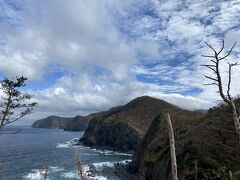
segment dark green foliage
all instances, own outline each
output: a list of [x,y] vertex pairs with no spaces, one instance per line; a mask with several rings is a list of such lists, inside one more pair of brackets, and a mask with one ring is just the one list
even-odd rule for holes
[[[230,171],[231,171],[235,179],[240,179],[240,159],[236,133],[231,118],[227,112],[231,112],[229,106],[225,104],[222,104],[209,110],[209,112],[200,116],[189,116],[175,112],[171,114],[175,133],[176,149],[177,162],[178,164],[179,180],[187,180],[198,179],[221,180],[230,179]],[[132,172],[138,174],[144,174],[146,180],[154,180],[171,179],[171,165],[169,149],[168,136],[164,114],[159,112],[161,114],[153,120],[152,124],[137,149],[134,156],[133,161],[130,166]],[[237,108],[239,108],[239,99],[236,99]]]
[[240,171],[238,171],[234,173],[234,178],[237,180],[239,180],[240,178]]
[[31,113],[34,107],[36,107],[37,103],[35,102],[34,102],[29,101],[32,99],[32,95],[25,93],[20,92],[20,88],[25,86],[26,84],[27,78],[23,77],[17,77],[13,80],[12,80],[5,78],[5,79],[1,81],[1,84],[0,88],[3,92],[3,96],[1,96],[0,113],[0,130],[5,126],[8,124],[12,123]]

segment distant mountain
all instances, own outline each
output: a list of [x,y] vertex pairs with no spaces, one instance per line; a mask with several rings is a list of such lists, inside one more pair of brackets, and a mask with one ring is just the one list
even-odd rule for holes
[[109,149],[121,151],[131,151],[136,149],[137,145],[141,140],[147,131],[151,124],[154,118],[161,112],[167,112],[177,114],[183,119],[189,116],[199,116],[199,113],[186,110],[180,108],[176,106],[159,99],[154,98],[146,96],[144,96],[135,99],[123,106],[116,107],[109,110],[95,117],[90,121],[89,125],[80,141],[82,144],[93,147],[105,149]]
[[51,116],[41,119],[33,123],[31,127],[36,128],[45,128],[52,129],[56,128],[63,129],[66,131],[84,131],[87,127],[89,122],[94,116],[94,114],[87,116],[65,117]]
[[85,131],[88,126],[89,123],[91,119],[95,117],[98,113],[93,113],[95,114],[91,114],[87,116],[77,116],[66,122],[65,127],[64,125],[64,130],[67,131]]
[[70,117],[62,117],[54,116],[50,116],[36,121],[31,125],[31,127],[36,128],[47,128],[51,129],[58,128],[62,129],[64,128],[66,123],[71,120],[73,119]]
[[209,111],[205,109],[198,109],[200,110],[195,110],[195,112],[199,112],[200,113],[205,114]]
[[[229,106],[223,105],[220,110],[218,107],[212,108],[205,114],[200,117],[202,118],[187,117],[179,121],[179,117],[173,111],[171,114],[175,133],[176,149],[176,154],[177,158],[179,179],[191,180],[196,178],[196,173],[199,180],[200,179],[229,179],[229,171],[230,169],[234,177],[233,179],[240,179],[240,160],[237,136],[235,132],[233,120],[227,115],[230,111]],[[133,160],[130,166],[129,170],[138,175],[144,176],[145,179],[152,179],[156,180],[171,179],[171,167],[168,132],[166,122],[166,118],[164,113],[162,113],[157,117],[155,118],[146,134],[135,152]],[[238,105],[240,109],[240,101]],[[222,110],[225,110],[225,114]]]

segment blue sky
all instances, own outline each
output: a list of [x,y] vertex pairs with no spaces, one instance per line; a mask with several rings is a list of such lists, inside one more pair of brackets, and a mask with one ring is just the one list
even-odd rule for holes
[[[201,109],[210,107],[217,103],[219,99],[215,87],[207,87],[202,85],[208,81],[204,78],[204,74],[208,74],[207,70],[201,67],[207,60],[202,58],[200,54],[207,54],[211,53],[203,42],[208,42],[216,47],[220,47],[223,37],[226,42],[226,50],[236,41],[240,42],[240,0],[223,1],[205,0],[186,0],[182,1],[168,0],[124,0],[120,1],[114,0],[53,0],[49,1],[27,0],[0,0],[0,77],[11,77],[24,75],[30,79],[26,91],[35,95],[35,100],[39,102],[38,108],[31,118],[36,119],[50,114],[68,116],[79,114],[86,114],[97,111],[105,110],[113,106],[125,103],[138,96],[148,95],[163,99],[169,102],[188,109]],[[240,74],[239,69],[235,69],[232,93],[235,95],[239,94],[238,79]],[[229,61],[239,58],[240,46],[237,45]],[[221,71],[226,74],[226,64],[222,66]]]

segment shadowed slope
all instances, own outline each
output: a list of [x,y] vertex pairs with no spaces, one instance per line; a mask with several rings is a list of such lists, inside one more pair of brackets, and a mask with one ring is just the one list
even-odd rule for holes
[[93,147],[123,151],[135,150],[137,145],[145,134],[152,122],[153,118],[157,116],[161,112],[168,112],[172,113],[181,114],[184,116],[194,116],[199,115],[199,113],[188,111],[168,103],[162,100],[146,96],[144,96],[135,99],[123,106],[113,108],[94,118],[90,121],[89,125],[80,141],[82,144]]

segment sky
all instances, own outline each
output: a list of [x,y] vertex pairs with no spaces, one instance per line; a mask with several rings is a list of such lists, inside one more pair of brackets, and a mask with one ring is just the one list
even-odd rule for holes
[[[179,106],[191,110],[206,109],[217,104],[220,100],[216,87],[203,85],[209,82],[203,75],[211,75],[209,71],[200,65],[210,62],[200,55],[204,54],[211,55],[211,50],[206,46],[205,42],[209,43],[217,49],[221,48],[221,42],[225,38],[226,50],[222,53],[227,53],[235,41],[239,42],[230,57],[225,61],[221,67],[224,83],[227,79],[227,62],[238,61],[240,56],[240,0],[185,0],[181,1],[171,0],[54,0],[43,1],[38,0],[0,0],[0,78],[22,76],[29,78],[25,91],[34,95],[34,99],[39,104],[32,115],[20,122],[27,124],[35,120],[49,115],[72,116],[80,114],[85,115],[94,112],[105,110],[113,106],[122,105],[139,96],[147,95],[162,99]],[[240,67],[235,67],[233,74],[233,80],[231,94],[238,95],[240,91],[239,81]]]

